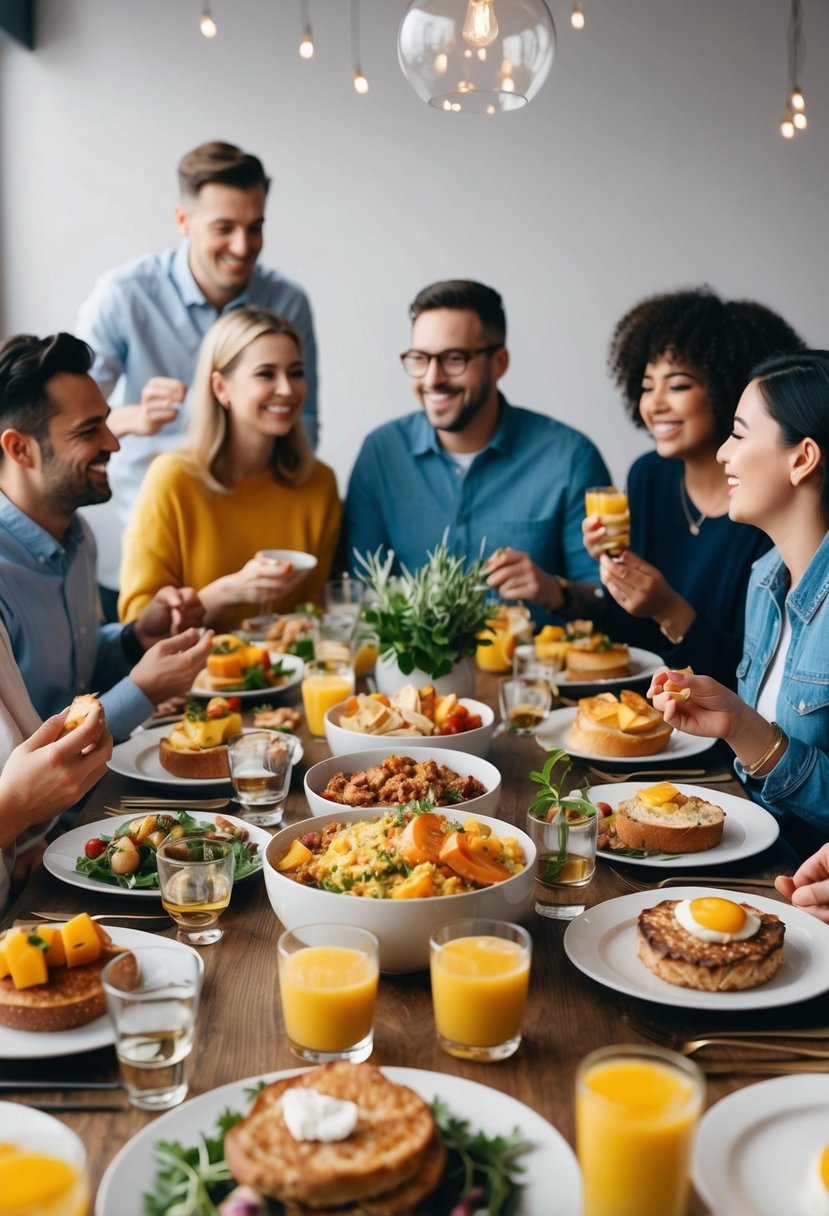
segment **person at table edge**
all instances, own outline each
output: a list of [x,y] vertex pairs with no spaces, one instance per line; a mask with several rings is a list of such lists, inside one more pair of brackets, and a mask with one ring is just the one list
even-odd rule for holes
[[110,499],[106,462],[119,444],[106,425],[109,408],[89,372],[93,354],[86,344],[66,333],[42,339],[19,334],[0,345],[0,614],[35,710],[44,718],[62,710],[75,694],[99,691],[113,738],[120,741],[149,716],[155,703],[185,692],[206,663],[213,632],[197,633],[204,609],[192,589],[162,588],[137,620],[129,625],[101,625],[95,576],[95,545],[86,523],[77,516],[78,507]]
[[79,311],[76,332],[96,352],[91,374],[113,407],[109,428],[123,442],[112,462],[112,479],[121,528],[125,527],[148,464],[157,453],[181,446],[187,410],[188,391],[201,341],[221,313],[248,303],[269,308],[293,324],[301,338],[308,390],[303,417],[311,443],[316,445],[318,431],[316,349],[311,308],[302,287],[257,262],[263,246],[266,201],[270,183],[259,158],[228,143],[213,141],[194,148],[181,159],[178,168],[180,197],[175,209],[176,224],[184,239],[178,248],[138,258],[101,276]]
[[434,283],[421,291],[411,305],[412,345],[401,357],[421,410],[376,428],[365,439],[351,475],[346,504],[342,557],[359,570],[354,554],[372,552],[382,545],[394,550],[397,562],[416,570],[447,529],[450,552],[474,558],[486,542],[490,586],[506,600],[527,600],[536,617],[590,613],[596,586],[581,589],[570,585],[570,580],[598,582],[597,564],[584,550],[581,537],[585,487],[608,484],[611,478],[595,445],[580,432],[548,416],[509,404],[497,386],[509,366],[505,313],[500,295],[490,287],[467,279]]

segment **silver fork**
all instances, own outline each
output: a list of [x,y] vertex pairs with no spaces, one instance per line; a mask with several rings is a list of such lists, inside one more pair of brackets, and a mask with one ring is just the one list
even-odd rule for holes
[[625,782],[644,777],[660,777],[676,779],[693,778],[699,783],[704,785],[722,783],[736,779],[734,774],[730,772],[724,772],[707,775],[703,769],[685,770],[636,770],[632,772],[621,774],[608,772],[597,768],[592,765],[587,765],[588,772],[608,783]]
[[228,806],[230,802],[230,798],[196,799],[174,799],[154,798],[139,796],[123,796],[120,808],[105,807],[106,810],[118,811],[118,813],[127,813],[131,810],[162,808],[189,808],[209,810],[222,808]]
[[629,889],[636,892],[666,888],[673,885],[693,885],[698,884],[710,886],[730,888],[745,886],[756,888],[774,888],[774,880],[766,878],[753,878],[740,876],[674,875],[654,883],[636,879],[610,865],[611,872]]
[[669,1048],[685,1056],[690,1056],[709,1046],[749,1047],[753,1050],[780,1054],[787,1053],[797,1057],[829,1060],[829,1051],[799,1046],[791,1046],[785,1043],[768,1041],[772,1036],[766,1034],[761,1038],[751,1038],[747,1040],[735,1034],[714,1034],[693,1038],[685,1038],[679,1033],[649,1025],[645,1029],[644,1025],[629,1017],[625,1019],[630,1027],[653,1043]]
[[[168,922],[170,917],[165,913],[129,913],[111,912],[91,915],[90,919],[101,922],[109,920],[131,920]],[[65,922],[72,919],[75,913],[40,911],[25,912],[25,918],[47,921]]]

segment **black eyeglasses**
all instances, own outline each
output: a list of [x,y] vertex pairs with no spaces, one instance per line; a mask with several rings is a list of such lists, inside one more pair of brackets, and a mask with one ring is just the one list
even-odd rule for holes
[[482,354],[490,355],[502,348],[502,343],[488,345],[475,349],[455,348],[432,354],[416,350],[410,350],[401,354],[400,358],[404,369],[410,377],[418,379],[425,377],[432,360],[436,360],[441,371],[450,378],[463,375],[472,359]]

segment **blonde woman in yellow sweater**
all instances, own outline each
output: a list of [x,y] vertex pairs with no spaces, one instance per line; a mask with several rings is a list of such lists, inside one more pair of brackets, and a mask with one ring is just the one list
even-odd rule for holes
[[[153,462],[142,485],[124,540],[119,615],[125,622],[136,618],[162,585],[195,586],[206,609],[205,625],[233,628],[268,600],[277,611],[287,611],[301,601],[319,598],[331,565],[342,513],[333,470],[316,459],[303,429],[301,414],[307,390],[298,335],[292,326],[269,310],[244,306],[221,316],[203,339],[193,383],[187,439],[181,451],[159,455]],[[285,547],[308,552],[319,558],[316,569],[305,575],[290,571],[284,564],[256,556],[258,550]]]

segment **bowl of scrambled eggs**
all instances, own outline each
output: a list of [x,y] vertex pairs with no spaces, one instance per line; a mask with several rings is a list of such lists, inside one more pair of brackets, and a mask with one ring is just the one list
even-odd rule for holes
[[410,972],[428,967],[430,935],[441,925],[466,917],[483,917],[515,921],[523,915],[532,900],[536,849],[527,833],[495,818],[469,814],[462,805],[428,810],[395,807],[370,810],[333,806],[325,816],[317,816],[282,829],[273,836],[264,856],[265,886],[274,911],[286,930],[309,924],[344,923],[368,929],[379,937],[381,971]]

